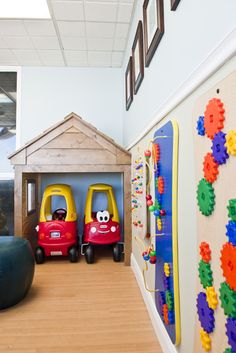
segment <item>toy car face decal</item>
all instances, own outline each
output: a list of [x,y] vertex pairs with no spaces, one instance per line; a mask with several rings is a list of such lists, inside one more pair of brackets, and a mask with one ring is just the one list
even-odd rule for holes
[[106,209],[105,211],[98,211],[96,217],[99,223],[105,222],[106,224],[109,221],[110,217],[109,213]]

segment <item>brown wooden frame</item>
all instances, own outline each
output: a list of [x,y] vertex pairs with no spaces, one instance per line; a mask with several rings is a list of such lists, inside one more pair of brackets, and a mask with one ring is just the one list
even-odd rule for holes
[[[144,75],[144,62],[143,43],[143,36],[142,21],[139,21],[136,32],[134,40],[132,47],[132,72],[133,82],[134,94],[137,94],[139,88],[143,79]],[[139,62],[140,64],[139,69],[139,73],[136,80],[135,79],[136,75],[135,68],[135,50],[138,44],[139,48]]]
[[153,0],[151,1],[156,1],[156,7],[157,11],[156,16],[157,27],[155,33],[152,38],[149,47],[148,44],[148,29],[147,14],[147,10],[149,3],[150,5],[150,0],[145,0],[143,4],[143,12],[144,32],[144,36],[145,58],[145,66],[148,67],[157,48],[159,44],[164,33],[164,11],[163,0]]
[[175,11],[178,6],[180,2],[180,0],[171,0],[171,11]]
[[[126,110],[128,110],[133,100],[133,85],[132,62],[132,57],[130,57],[125,74],[125,87],[126,105]],[[128,93],[128,78],[129,80],[129,85],[130,89]]]

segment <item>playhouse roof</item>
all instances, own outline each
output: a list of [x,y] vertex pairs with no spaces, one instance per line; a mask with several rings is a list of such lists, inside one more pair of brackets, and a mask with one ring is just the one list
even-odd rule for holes
[[[91,124],[82,119],[80,116],[72,112],[61,121],[51,127],[27,143],[8,157],[13,165],[40,164],[50,163],[57,164],[74,164],[76,159],[76,163],[88,164],[89,159],[91,156],[91,163],[94,163],[94,158],[96,157],[97,164],[130,164],[130,153],[118,144],[112,139],[98,130]],[[68,160],[70,155],[71,162]],[[78,149],[81,152],[78,154]]]

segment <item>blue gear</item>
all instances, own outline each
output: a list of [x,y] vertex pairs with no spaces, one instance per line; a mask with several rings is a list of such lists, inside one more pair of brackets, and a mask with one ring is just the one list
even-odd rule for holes
[[165,292],[163,291],[159,291],[158,293],[157,300],[158,310],[162,317],[163,317],[163,311],[162,309],[164,304],[166,304],[165,297]]
[[158,178],[160,175],[160,163],[158,162],[157,161],[155,173],[156,178]]
[[174,324],[175,322],[175,320],[174,311],[168,311],[168,319],[170,324]]
[[214,313],[213,309],[209,308],[208,303],[206,298],[206,294],[204,292],[200,292],[198,295],[197,300],[197,309],[199,321],[200,323],[202,328],[208,333],[214,332],[213,331],[215,326],[215,322]]
[[197,123],[197,127],[198,135],[204,136],[205,134],[204,120],[204,116],[199,116]]
[[226,140],[225,136],[226,134],[221,131],[216,134],[215,135],[212,142],[212,148],[211,146],[213,156],[215,160],[218,164],[225,164],[227,159],[229,158],[229,156],[227,152],[227,148],[225,146]]
[[229,242],[233,244],[233,246],[236,246],[236,222],[234,221],[230,220],[226,226],[227,231],[226,234],[229,238]]

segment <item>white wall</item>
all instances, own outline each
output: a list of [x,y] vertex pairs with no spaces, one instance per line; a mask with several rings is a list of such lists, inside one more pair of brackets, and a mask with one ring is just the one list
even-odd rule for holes
[[[175,12],[170,11],[170,0],[164,0],[165,33],[160,43],[148,68],[145,67],[144,78],[138,92],[135,96],[131,106],[128,112],[125,111],[125,99],[123,96],[124,138],[124,143],[126,147],[143,131],[148,124],[155,116],[163,105],[173,93],[178,92],[180,86],[189,76],[206,58],[210,53],[225,37],[229,33],[236,27],[235,15],[236,11],[236,4],[235,0],[229,0],[225,1],[219,0],[181,0],[179,6]],[[129,56],[131,55],[131,49],[138,21],[142,18],[142,5],[143,1],[138,0],[134,20],[131,30],[124,63],[123,72],[123,79]]]
[[20,143],[23,144],[63,118],[73,111],[100,130],[111,137],[117,142],[121,144],[123,131],[122,114],[122,90],[121,69],[86,68],[26,67],[22,67],[21,84],[22,91],[21,101],[20,124]]
[[[180,308],[181,316],[181,343],[176,352],[183,353],[193,353],[196,310],[196,293],[198,257],[196,225],[196,187],[193,144],[193,130],[196,123],[197,117],[193,117],[193,108],[196,100],[218,82],[231,73],[236,70],[236,55],[230,60],[209,79],[197,89],[185,100],[175,108],[172,112],[167,115],[165,119],[158,124],[131,149],[135,149],[138,145],[141,150],[146,149],[155,130],[171,119],[177,120],[179,127],[179,161],[178,184],[178,239],[179,261]],[[141,271],[143,267],[143,260],[138,249],[135,241],[133,241],[133,253]],[[154,276],[148,276],[148,288],[154,288]],[[154,234],[154,226],[151,233]],[[167,349],[164,353],[170,353]]]

